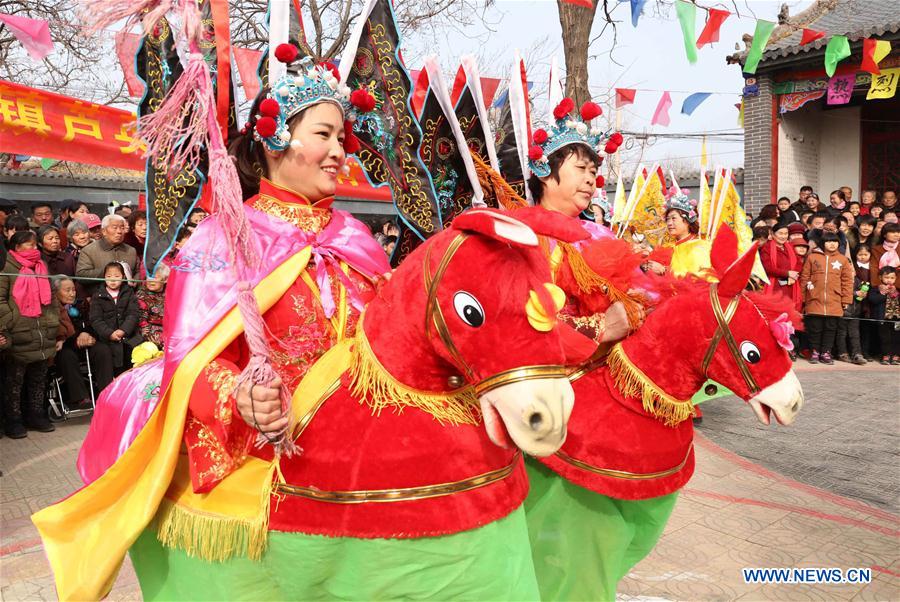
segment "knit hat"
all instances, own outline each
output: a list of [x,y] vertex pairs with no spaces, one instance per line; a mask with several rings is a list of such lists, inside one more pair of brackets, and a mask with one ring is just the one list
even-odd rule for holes
[[789,235],[796,234],[804,234],[806,230],[802,223],[798,222],[793,222],[788,225]]

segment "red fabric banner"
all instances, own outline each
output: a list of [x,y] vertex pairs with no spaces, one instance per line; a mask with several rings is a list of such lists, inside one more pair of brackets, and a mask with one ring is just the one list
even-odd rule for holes
[[696,48],[701,48],[705,45],[719,41],[719,32],[721,27],[724,22],[731,14],[729,11],[720,9],[710,8],[708,12],[708,18],[704,28],[701,32],[696,42]]
[[627,105],[633,104],[636,94],[636,89],[615,88],[616,96],[615,105],[617,109]]
[[143,143],[133,138],[135,115],[129,112],[0,80],[0,152],[21,154],[143,171],[145,162],[142,156],[144,149]]
[[140,35],[122,32],[116,35],[116,52],[120,66],[124,74],[129,96],[134,97],[141,97],[144,92],[145,85],[137,75],[135,69],[135,58],[141,43],[142,38]]
[[260,88],[260,84],[257,72],[260,60],[263,53],[260,51],[234,46],[233,51],[236,65],[245,94],[248,99],[254,99],[259,94]]
[[461,94],[466,83],[467,78],[464,70],[462,66],[459,65],[455,78],[451,94],[451,103],[455,106]]
[[824,32],[807,28],[803,28],[802,35],[800,45],[805,45],[816,40],[823,38],[826,34]]
[[417,117],[421,115],[422,110],[429,85],[429,80],[426,69],[421,69],[417,74],[415,70],[411,71],[411,78],[415,81],[413,93],[411,99],[411,104],[413,112]]
[[[496,78],[488,78],[483,76],[480,78],[482,94],[486,109],[490,109],[493,99],[500,84],[500,80]],[[467,78],[464,69],[460,66],[456,74],[451,94],[451,102],[455,105],[459,99],[467,82]]]

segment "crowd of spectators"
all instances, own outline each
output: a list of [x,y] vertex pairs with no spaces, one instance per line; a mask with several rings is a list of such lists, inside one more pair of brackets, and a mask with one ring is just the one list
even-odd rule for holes
[[[0,336],[2,419],[1,437],[25,438],[29,429],[45,432],[55,430],[48,416],[47,393],[52,374],[62,378],[67,406],[74,409],[90,409],[95,392],[99,392],[119,373],[131,367],[131,350],[146,341],[162,349],[163,298],[170,265],[176,252],[207,213],[198,207],[192,211],[172,252],[148,279],[143,264],[147,229],[147,214],[124,204],[114,207],[101,219],[86,203],[73,199],[62,204],[57,216],[49,203],[36,203],[26,212],[7,199],[0,199]],[[90,382],[84,378],[84,367],[90,364]]]
[[852,188],[846,186],[831,192],[824,203],[810,186],[803,186],[796,201],[781,196],[775,204],[764,207],[752,224],[754,237],[760,244],[760,257],[770,282],[770,288],[791,297],[804,317],[805,332],[798,336],[796,348],[812,363],[833,364],[835,360],[862,365],[871,359],[884,364],[900,365],[900,295],[897,288],[898,252],[900,229],[896,191],[886,189],[880,196],[876,190],[863,190],[860,201],[854,200]]

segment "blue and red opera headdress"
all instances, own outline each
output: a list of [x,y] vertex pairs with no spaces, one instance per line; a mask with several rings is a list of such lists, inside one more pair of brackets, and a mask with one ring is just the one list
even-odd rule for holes
[[296,63],[294,74],[289,72],[277,79],[271,86],[271,90],[259,104],[257,114],[251,117],[254,140],[265,145],[266,149],[273,152],[286,150],[290,146],[291,136],[288,123],[291,118],[309,107],[329,101],[340,109],[345,119],[345,151],[351,155],[359,149],[359,143],[351,130],[357,114],[369,112],[375,109],[377,99],[367,90],[362,88],[353,91],[340,81],[340,73],[332,63],[315,64],[309,55],[298,59],[299,51],[294,45],[285,43],[276,47],[275,56],[281,62],[289,65]]
[[592,125],[593,120],[603,114],[601,107],[594,102],[587,102],[582,105],[579,116],[572,116],[576,103],[570,98],[563,98],[553,111],[555,123],[546,129],[538,129],[533,132],[533,144],[528,150],[529,170],[539,177],[549,176],[551,172],[548,158],[554,152],[571,144],[584,144],[599,154],[603,152],[610,154],[617,151],[623,140],[621,133],[608,134],[598,126]]
[[696,222],[699,216],[697,211],[698,203],[696,199],[689,198],[689,190],[685,189],[675,189],[667,195],[665,205],[665,212],[667,213],[671,210],[678,210],[688,222],[692,223]]

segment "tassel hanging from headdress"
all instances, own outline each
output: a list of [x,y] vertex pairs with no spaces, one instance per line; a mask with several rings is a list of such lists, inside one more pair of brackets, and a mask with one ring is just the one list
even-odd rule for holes
[[515,191],[506,181],[506,180],[489,165],[482,160],[477,153],[472,152],[471,155],[474,162],[478,176],[479,182],[487,196],[492,196],[497,200],[498,206],[504,209],[511,210],[528,206],[528,203],[520,196]]

